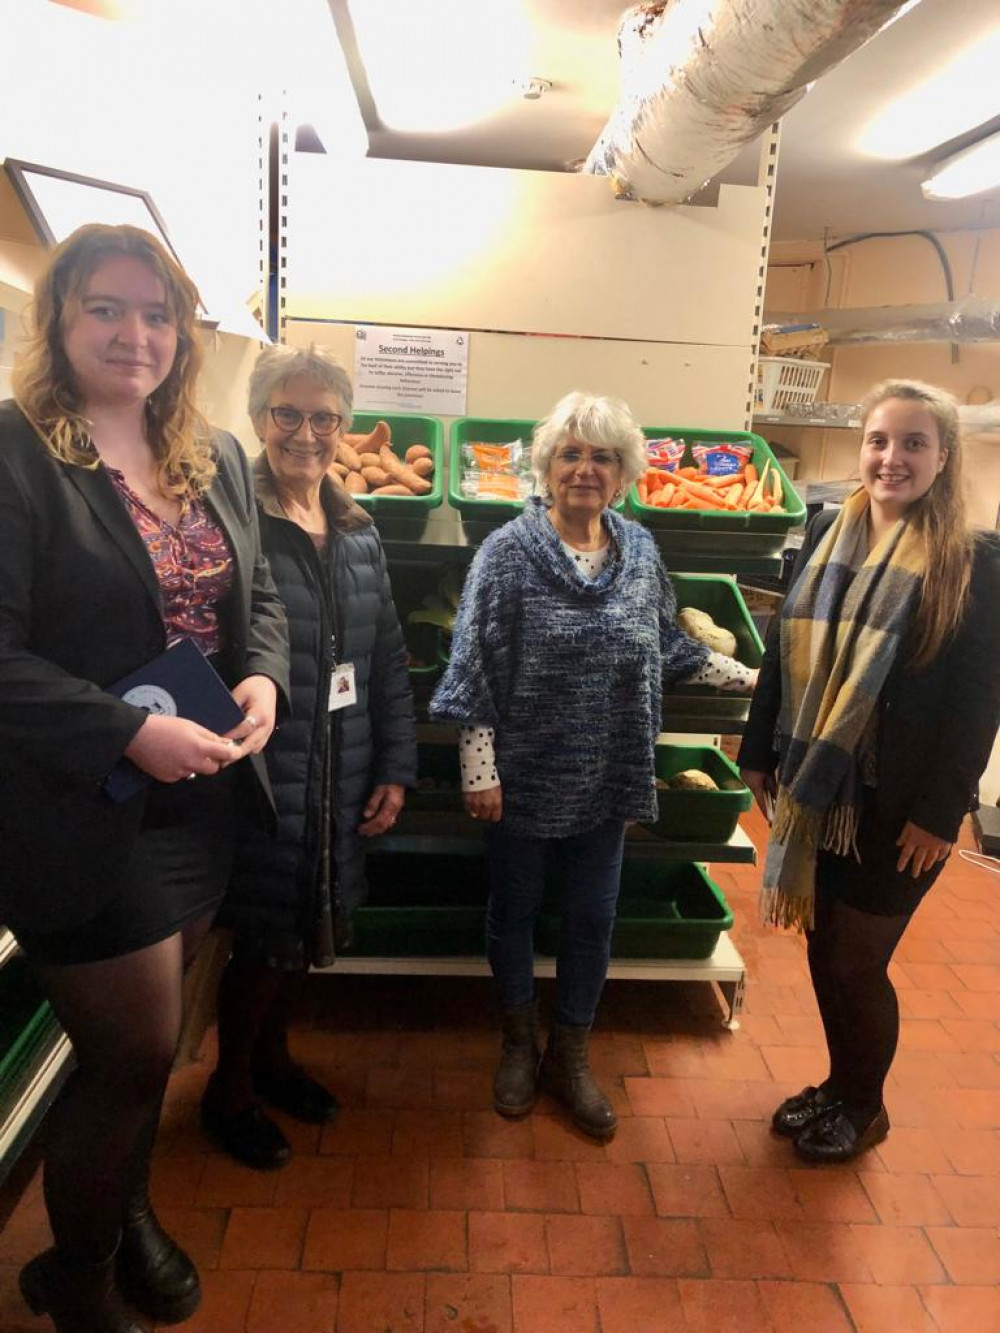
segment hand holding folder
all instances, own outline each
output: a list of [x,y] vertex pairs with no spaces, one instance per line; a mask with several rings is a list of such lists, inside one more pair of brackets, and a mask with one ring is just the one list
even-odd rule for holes
[[[211,664],[191,640],[182,640],[125,678],[105,688],[109,692],[154,715],[179,717],[195,722],[221,736],[244,721],[244,714]],[[124,757],[106,779],[105,790],[110,799],[119,802],[128,799],[155,779]]]

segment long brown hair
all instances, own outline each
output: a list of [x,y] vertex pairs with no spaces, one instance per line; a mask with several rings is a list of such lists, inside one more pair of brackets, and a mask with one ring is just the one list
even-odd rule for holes
[[53,454],[62,461],[86,468],[95,468],[100,460],[92,442],[84,403],[63,346],[66,327],[79,311],[82,294],[92,273],[105,259],[129,255],[145,264],[164,285],[167,305],[177,333],[177,352],[168,376],[146,401],[145,434],[157,464],[157,482],[162,493],[181,497],[206,490],[214,474],[210,428],[194,403],[194,392],[203,357],[196,331],[199,291],[162,244],[150,234],[130,225],[87,224],[77,229],[56,248],[36,285],[26,350],[13,370],[14,397]]
[[957,400],[947,391],[916,380],[886,380],[873,387],[863,401],[861,415],[863,431],[872,409],[893,398],[921,404],[937,424],[940,447],[947,452],[946,462],[927,493],[913,504],[907,515],[924,544],[925,569],[916,620],[912,664],[921,668],[933,660],[959,627],[968,604],[972,545],[964,495],[962,450]]

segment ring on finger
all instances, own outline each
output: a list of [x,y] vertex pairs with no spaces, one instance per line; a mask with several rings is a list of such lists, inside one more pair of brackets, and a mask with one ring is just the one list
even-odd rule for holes
[[186,777],[186,781],[191,781],[196,779],[198,775],[196,772],[192,771]]

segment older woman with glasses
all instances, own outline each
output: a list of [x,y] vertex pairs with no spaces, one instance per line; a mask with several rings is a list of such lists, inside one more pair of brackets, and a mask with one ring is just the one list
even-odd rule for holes
[[[449,667],[431,705],[434,717],[459,723],[464,803],[470,815],[487,823],[490,882],[486,944],[502,1011],[503,1048],[494,1083],[494,1109],[511,1118],[530,1111],[539,1085],[567,1106],[577,1127],[598,1140],[610,1139],[616,1128],[615,1112],[588,1069],[588,1037],[608,969],[626,825],[655,817],[654,741],[660,729],[663,684],[678,679],[747,688],[755,674],[686,636],[675,624],[675,595],[650,533],[611,508],[646,467],[646,440],[623,402],[574,392],[563,398],[533,434],[532,465],[540,495],[527,500],[523,514],[484,541],[467,578],[457,619]],[[562,892],[555,1023],[542,1058],[533,973],[533,932],[547,870],[558,877]]]
[[260,1107],[260,1100],[303,1122],[320,1124],[336,1115],[337,1101],[290,1058],[286,1036],[289,975],[332,962],[335,942],[349,937],[351,913],[366,896],[365,842],[391,827],[416,776],[415,726],[405,651],[378,533],[371,519],[327,474],[343,429],[351,424],[352,386],[344,368],[323,350],[273,346],[261,352],[250,379],[248,411],[264,447],[253,468],[263,545],[288,616],[291,642],[291,712],[265,754],[278,812],[278,837],[273,843],[248,824],[240,840],[236,866],[219,920],[234,930],[234,949],[219,990],[219,1060],[202,1103],[203,1127],[234,1157],[261,1170],[281,1166],[291,1154],[286,1136]]

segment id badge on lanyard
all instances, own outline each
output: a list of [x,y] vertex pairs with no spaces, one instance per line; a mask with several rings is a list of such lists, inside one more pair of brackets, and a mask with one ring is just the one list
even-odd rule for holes
[[328,711],[332,712],[354,705],[357,701],[357,694],[354,664],[350,662],[344,663],[336,663],[336,644],[335,639],[330,646],[334,664],[331,676],[328,704]]

